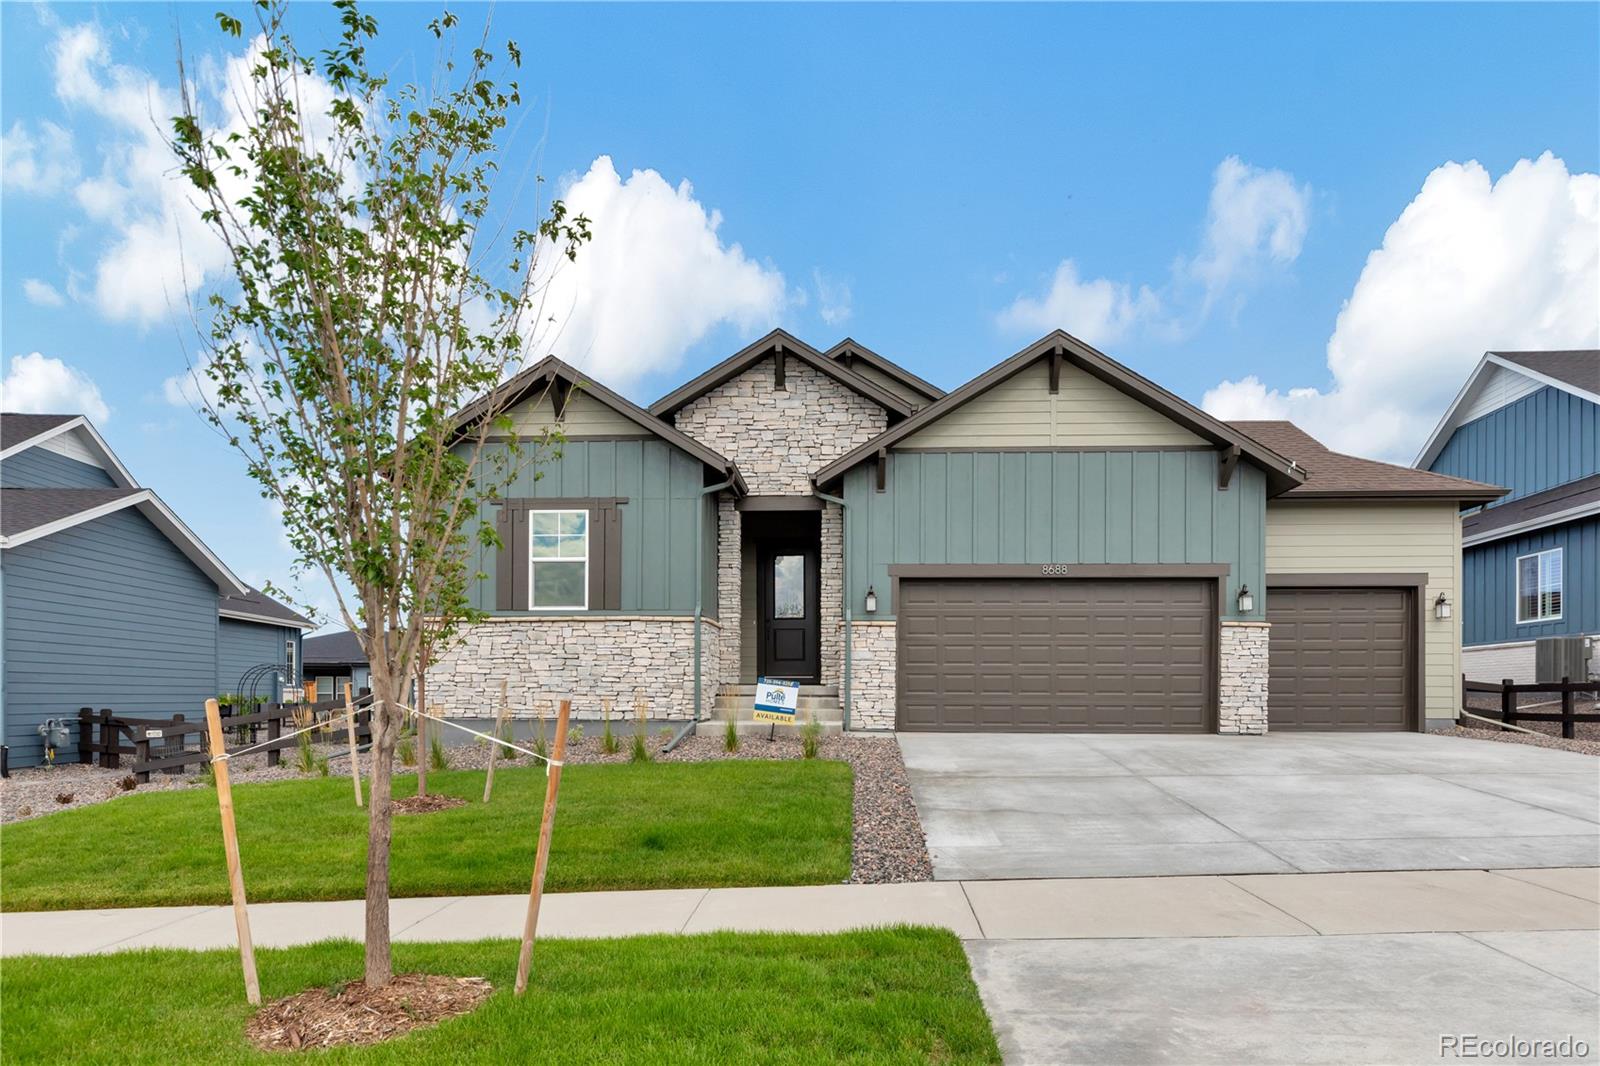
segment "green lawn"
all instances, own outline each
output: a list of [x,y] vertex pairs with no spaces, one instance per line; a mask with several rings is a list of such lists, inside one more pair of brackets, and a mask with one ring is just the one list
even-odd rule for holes
[[[722,934],[540,942],[535,949],[533,983],[520,1000],[511,994],[516,955],[515,941],[395,945],[396,970],[488,977],[496,991],[478,1011],[377,1047],[310,1054],[317,1063],[826,1063],[1000,1063],[1000,1055],[958,939],[947,931],[901,928],[834,935]],[[298,1060],[254,1052],[242,1037],[247,1016],[236,952],[160,950],[81,958],[12,957],[0,971],[5,1017],[0,1056],[5,1062],[108,1063],[225,1063]],[[362,949],[351,942],[329,943],[257,953],[264,1001],[357,978]]]
[[[547,881],[550,891],[832,883],[849,876],[852,832],[852,770],[840,761],[748,761],[568,766],[564,772]],[[132,796],[4,827],[0,855],[0,908],[8,911],[224,903],[229,900],[215,791],[199,789]],[[482,771],[430,773],[430,791],[468,798],[466,807],[437,813],[395,817],[391,888],[395,897],[526,892],[528,887],[546,778],[541,769],[498,769],[493,802],[482,805]],[[363,895],[367,819],[354,805],[349,779],[333,778],[235,785],[234,792],[247,894],[252,902],[358,898]],[[414,794],[414,777],[395,777],[396,795]]]

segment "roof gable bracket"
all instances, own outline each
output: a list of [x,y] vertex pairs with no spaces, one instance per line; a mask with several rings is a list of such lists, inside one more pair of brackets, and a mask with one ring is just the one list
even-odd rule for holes
[[786,354],[781,342],[774,345],[774,390],[786,390]]
[[1218,486],[1219,490],[1228,490],[1241,455],[1241,449],[1236,445],[1231,445],[1219,450],[1219,477]]
[[880,448],[876,455],[875,491],[881,493],[886,491],[886,474],[888,462],[888,452],[886,448]]
[[1062,347],[1058,345],[1052,348],[1049,358],[1049,393],[1053,395],[1059,392],[1061,368],[1064,353]]
[[552,375],[550,382],[550,391],[554,416],[557,421],[563,420],[567,412],[567,408],[570,401],[573,385],[571,381],[559,375]]

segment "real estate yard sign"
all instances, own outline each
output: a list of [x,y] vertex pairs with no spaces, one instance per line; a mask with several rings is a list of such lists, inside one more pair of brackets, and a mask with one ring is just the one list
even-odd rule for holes
[[796,718],[800,686],[800,682],[759,678],[756,687],[753,710],[753,720],[794,725]]

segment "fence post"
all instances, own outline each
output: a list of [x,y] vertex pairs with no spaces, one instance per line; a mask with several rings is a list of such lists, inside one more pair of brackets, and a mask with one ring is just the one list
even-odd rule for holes
[[94,729],[92,708],[84,707],[79,710],[78,760],[80,764],[89,764],[93,762],[93,745]]
[[100,764],[102,768],[120,768],[120,738],[112,725],[112,713],[110,709],[101,708],[99,718],[100,726],[101,760]]
[[1573,704],[1570,677],[1563,676],[1562,681],[1561,706],[1562,721],[1561,726],[1563,739],[1575,739],[1575,725],[1573,715]]
[[[282,705],[278,705],[278,713],[267,719],[267,739],[269,744],[281,738]],[[267,764],[270,768],[280,765],[280,751],[275,747],[269,747],[267,754]]]
[[149,780],[149,769],[139,769],[140,766],[147,766],[150,759],[150,742],[146,734],[146,728],[142,726],[138,728],[134,745],[135,749],[135,777],[138,782],[146,784]]
[[[1501,699],[1501,706],[1502,722],[1506,724],[1515,724],[1516,712],[1516,694],[1514,690],[1515,683],[1513,679],[1507,678],[1502,680]],[[1511,731],[1503,729],[1501,731]]]

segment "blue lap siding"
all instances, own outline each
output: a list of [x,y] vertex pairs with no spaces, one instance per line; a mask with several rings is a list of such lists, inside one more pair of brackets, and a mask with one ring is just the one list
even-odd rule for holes
[[[300,631],[294,628],[268,625],[224,617],[219,624],[216,684],[220,692],[237,693],[241,678],[258,666],[270,663],[286,668],[286,644],[292,641],[295,647],[294,662],[301,663]],[[272,702],[280,697],[276,676],[262,676],[252,691],[243,695],[259,695]],[[299,683],[299,676],[286,678],[290,687]]]
[[[1523,536],[1465,548],[1463,555],[1463,645],[1468,646],[1525,641],[1543,637],[1600,633],[1600,516],[1548,528]],[[1563,618],[1554,621],[1523,625],[1516,622],[1516,557],[1552,548],[1563,548]]]
[[[204,701],[216,693],[219,618],[217,586],[136,509],[129,508],[0,553],[4,595],[0,642],[3,646],[5,736],[14,765],[31,765],[43,759],[38,724],[50,717],[73,718],[83,705],[147,715],[203,714]],[[61,758],[75,760],[76,730]]]
[[0,465],[0,487],[11,488],[43,487],[54,488],[103,488],[114,487],[115,483],[108,473],[103,469],[39,447],[33,447],[4,460]]

